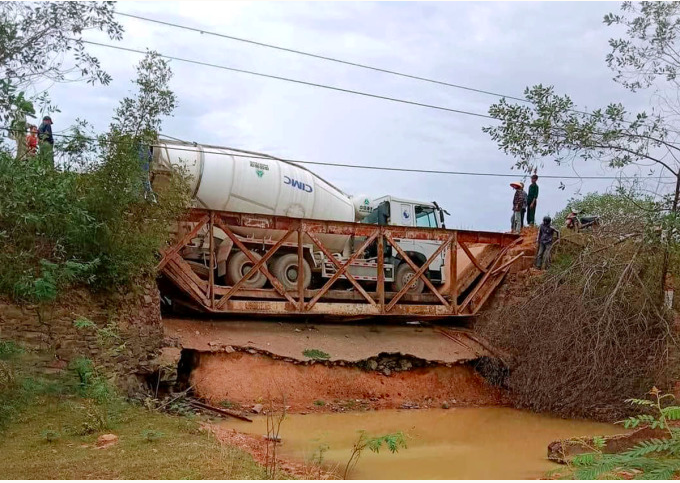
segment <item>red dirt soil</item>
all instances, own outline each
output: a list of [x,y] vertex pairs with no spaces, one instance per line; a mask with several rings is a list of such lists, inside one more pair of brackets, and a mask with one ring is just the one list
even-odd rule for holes
[[245,407],[272,400],[281,402],[285,394],[285,403],[291,412],[327,411],[340,409],[377,409],[398,408],[405,404],[420,407],[439,407],[445,402],[452,406],[506,405],[507,400],[503,391],[489,384],[469,366],[462,365],[421,368],[395,373],[389,376],[373,371],[365,371],[356,367],[326,366],[322,364],[300,365],[272,359],[264,355],[235,352],[230,354],[220,353],[201,353],[199,363],[192,373],[191,382],[197,394],[215,404],[227,400]]

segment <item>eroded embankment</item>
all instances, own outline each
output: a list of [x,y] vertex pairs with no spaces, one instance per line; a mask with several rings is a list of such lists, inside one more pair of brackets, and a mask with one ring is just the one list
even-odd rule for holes
[[166,334],[183,353],[179,367],[182,388],[192,387],[196,395],[216,405],[248,409],[272,401],[280,404],[284,400],[290,411],[297,412],[383,408],[416,408],[503,404],[507,402],[504,391],[487,380],[493,354],[490,348],[473,333],[464,329],[448,329],[426,326],[344,325],[201,320],[165,319],[164,323]]
[[[197,395],[215,404],[246,408],[271,401],[289,406],[288,410],[295,412],[399,408],[418,408],[458,406],[497,405],[505,403],[506,399],[502,390],[489,384],[470,364],[443,365],[398,355],[385,355],[356,363],[303,363],[278,360],[266,354],[236,351],[229,353],[194,353],[191,357],[195,365],[192,369],[189,381]],[[397,369],[388,369],[387,365],[399,365]]]

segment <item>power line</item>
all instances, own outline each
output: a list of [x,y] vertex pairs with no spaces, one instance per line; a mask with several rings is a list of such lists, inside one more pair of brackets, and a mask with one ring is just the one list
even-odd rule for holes
[[[455,171],[447,170],[431,170],[411,168],[397,168],[378,166],[320,162],[289,159],[270,156],[246,155],[238,153],[237,154],[214,151],[202,150],[202,154],[211,154],[270,160],[276,160],[296,164],[326,166],[335,167],[386,171],[429,174],[458,175],[464,176],[509,177],[515,178],[528,175],[529,173],[508,174],[502,173],[476,172]],[[547,179],[582,179],[625,180],[641,179],[639,176],[571,176],[549,175],[541,175],[540,178]],[[196,149],[161,145],[152,145],[152,147],[164,148],[173,150],[191,152],[196,152]],[[227,150],[231,150],[234,148],[225,147],[221,148]],[[663,177],[663,179],[676,179],[673,177]]]
[[[322,166],[357,169],[412,173],[469,176],[478,177],[494,177],[515,178],[528,175],[528,173],[506,173],[476,172],[445,170],[432,170],[412,168],[398,168],[370,165],[359,165],[343,163],[334,163],[289,159],[254,153],[235,148],[211,146],[211,148],[234,151],[233,153],[202,149],[202,154],[212,154],[226,156],[236,156],[246,158],[268,160],[276,160],[294,164]],[[540,178],[547,179],[608,180],[631,180],[640,179],[640,176],[583,176],[561,175],[541,175]],[[112,144],[116,141],[86,136],[77,136],[53,133],[54,137],[75,138]],[[169,147],[161,144],[151,144],[150,147],[159,148],[166,148],[179,151],[190,152],[196,152],[195,147],[181,147],[174,145]],[[17,131],[8,127],[0,127],[0,130],[11,131]],[[674,177],[664,176],[659,179],[677,179]],[[130,140],[127,144],[138,144]],[[192,143],[198,146],[202,146],[198,143]],[[164,141],[159,138],[160,143]]]
[[[298,50],[229,35],[207,30],[174,23],[122,12],[113,12],[117,15],[144,21],[218,37],[250,44],[319,59],[360,68],[389,74],[401,77],[445,86],[484,94],[501,98],[511,99],[517,101],[527,103],[532,103],[528,99],[499,93],[434,79],[405,73],[383,68],[335,58]],[[595,116],[595,113],[574,109],[568,109],[569,112],[590,116]],[[634,121],[629,121],[624,119],[623,122],[627,124],[633,124]],[[490,116],[483,116],[492,119],[497,119]]]
[[[182,62],[225,70],[294,83],[363,96],[422,107],[461,114],[495,120],[492,116],[484,114],[450,108],[403,99],[386,96],[321,84],[269,74],[241,69],[200,61],[172,56],[162,54],[158,53],[159,57]],[[147,52],[136,49],[90,41],[83,40],[82,42],[87,44],[129,52],[140,54],[146,54]]]
[[141,16],[122,12],[115,12],[116,15],[132,18],[139,20],[163,25],[227,39],[300,55],[351,66],[384,73],[411,79],[455,88],[484,94],[499,97],[503,97],[523,102],[530,102],[525,99],[461,85],[424,77],[373,66],[312,53],[252,40],[233,36],[203,29],[188,26]]

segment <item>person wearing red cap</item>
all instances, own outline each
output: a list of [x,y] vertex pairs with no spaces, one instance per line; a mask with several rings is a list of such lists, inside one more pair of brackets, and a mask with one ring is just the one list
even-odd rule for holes
[[509,185],[515,189],[515,193],[513,199],[513,218],[512,231],[516,233],[520,233],[523,223],[523,212],[526,208],[527,202],[527,195],[523,188],[524,186],[522,182],[513,182]]
[[34,156],[37,154],[38,142],[38,130],[36,126],[30,124],[29,128],[29,132],[26,137],[26,150],[28,156]]

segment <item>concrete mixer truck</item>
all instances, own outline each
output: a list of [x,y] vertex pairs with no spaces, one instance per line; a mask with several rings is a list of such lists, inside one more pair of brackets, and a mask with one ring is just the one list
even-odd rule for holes
[[[275,215],[297,218],[396,225],[410,227],[443,228],[445,211],[435,203],[407,200],[388,195],[377,198],[362,196],[351,196],[299,165],[262,154],[235,150],[222,147],[174,141],[162,140],[153,146],[152,185],[160,184],[165,177],[181,170],[188,176],[195,207],[241,213]],[[287,242],[267,264],[269,271],[290,291],[297,287],[298,277],[303,277],[303,287],[307,289],[333,276],[336,267],[310,239],[304,239],[304,266],[298,267],[297,243]],[[246,274],[254,264],[221,230],[215,230],[213,243],[218,245],[215,267],[205,267],[208,242],[205,233],[197,235],[190,248],[185,248],[182,256],[196,267],[216,270],[217,277],[227,285],[232,285]],[[279,241],[285,232],[248,227],[234,227],[233,231],[259,261],[264,248]],[[391,283],[393,291],[400,291],[414,274],[413,269],[401,260],[397,251],[391,245],[385,251],[384,280]],[[345,235],[324,234],[319,236],[319,240],[338,261],[347,260],[364,241]],[[353,263],[348,272],[358,281],[368,283],[377,281],[376,247],[372,246]],[[413,261],[422,266],[439,247],[438,241],[401,239],[397,242]],[[439,255],[429,267],[427,277],[435,284],[443,283],[444,255]],[[245,288],[255,289],[264,287],[268,279],[258,272],[245,283]],[[410,288],[410,293],[420,293],[425,283],[420,279]]]

